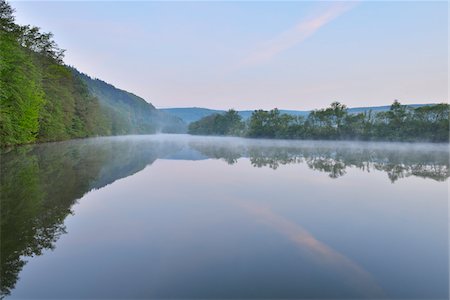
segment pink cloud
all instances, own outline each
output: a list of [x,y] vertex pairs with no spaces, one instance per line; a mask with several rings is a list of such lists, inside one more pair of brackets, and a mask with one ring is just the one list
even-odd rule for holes
[[268,41],[261,47],[249,55],[237,65],[240,67],[252,66],[261,64],[267,62],[275,56],[288,49],[302,42],[315,33],[322,27],[354,7],[356,2],[347,3],[335,2],[319,12],[298,23],[293,27],[274,38]]

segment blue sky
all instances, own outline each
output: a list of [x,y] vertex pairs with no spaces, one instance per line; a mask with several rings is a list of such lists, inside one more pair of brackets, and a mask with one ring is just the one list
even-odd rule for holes
[[54,33],[56,42],[66,50],[65,62],[92,76],[97,77],[140,96],[158,107],[188,107],[195,106],[224,109],[270,109],[276,107],[286,109],[311,109],[324,107],[337,100],[351,107],[390,104],[395,98],[404,103],[448,102],[448,2],[214,2],[109,2],[68,2],[12,1],[17,21],[22,24],[32,24]]

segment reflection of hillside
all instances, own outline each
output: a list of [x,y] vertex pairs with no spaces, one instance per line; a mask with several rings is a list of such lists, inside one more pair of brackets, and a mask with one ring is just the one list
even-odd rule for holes
[[46,249],[52,249],[55,241],[65,232],[64,220],[71,211],[72,205],[87,192],[92,189],[98,189],[117,180],[131,175],[141,170],[146,166],[153,163],[157,158],[180,148],[172,143],[160,143],[153,141],[144,141],[132,138],[118,139],[94,139],[20,147],[2,155],[1,176],[1,295],[7,295],[13,289],[20,271],[26,262],[20,257],[39,255]]
[[345,175],[348,167],[361,169],[368,172],[372,169],[386,172],[392,182],[404,177],[415,176],[433,179],[439,181],[443,181],[450,177],[448,154],[448,149],[443,147],[429,148],[415,148],[409,149],[403,146],[398,149],[391,147],[384,149],[380,147],[371,147],[368,143],[361,148],[347,147],[343,144],[336,145],[330,142],[326,145],[300,144],[296,147],[274,146],[269,143],[250,143],[236,147],[232,144],[190,143],[191,147],[212,158],[221,159],[233,164],[239,157],[248,157],[252,165],[256,167],[262,167],[266,166],[275,169],[282,165],[298,163],[306,163],[309,168],[323,172],[328,173],[331,178],[337,178]]

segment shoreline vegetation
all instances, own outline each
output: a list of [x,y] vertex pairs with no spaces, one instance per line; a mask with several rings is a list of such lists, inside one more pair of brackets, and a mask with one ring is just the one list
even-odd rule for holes
[[332,140],[349,140],[401,142],[432,142],[436,143],[449,142],[449,119],[450,105],[445,103],[423,106],[415,108],[400,104],[396,99],[388,111],[375,113],[371,111],[350,114],[346,106],[338,102],[334,102],[327,108],[312,111],[307,117],[290,115],[282,113],[276,108],[270,111],[260,110],[255,110],[249,119],[244,121],[237,111],[230,109],[226,113],[210,115],[189,124],[188,133],[195,135],[236,136],[254,138],[283,139]]

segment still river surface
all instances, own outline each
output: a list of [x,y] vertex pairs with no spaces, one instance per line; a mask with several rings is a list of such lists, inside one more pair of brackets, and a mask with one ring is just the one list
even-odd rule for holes
[[238,138],[194,137],[186,135],[155,135],[97,138],[19,147],[2,152],[1,176],[1,292],[7,298],[240,298],[353,299],[366,298],[389,299],[445,299],[449,296],[448,217],[449,145],[413,144],[250,140]]

